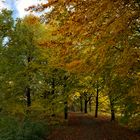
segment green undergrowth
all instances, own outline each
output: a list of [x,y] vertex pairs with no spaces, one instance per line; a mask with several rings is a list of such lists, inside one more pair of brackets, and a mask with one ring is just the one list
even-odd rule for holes
[[131,129],[136,131],[140,131],[140,115],[135,115],[137,116],[132,116],[130,117],[124,116],[121,118],[120,119],[120,123],[125,126],[126,126]]
[[17,118],[13,117],[7,117],[3,116],[1,117],[0,118],[0,140],[43,140],[47,134],[48,130],[48,126],[47,125],[40,121],[32,121],[32,120],[27,118],[22,121],[19,121]]

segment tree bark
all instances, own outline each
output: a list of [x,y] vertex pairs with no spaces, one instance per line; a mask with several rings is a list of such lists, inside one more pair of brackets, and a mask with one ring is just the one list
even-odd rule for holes
[[98,112],[99,102],[99,93],[98,84],[97,82],[97,86],[96,97],[96,101],[95,114],[95,118],[99,117],[98,116]]
[[114,105],[113,101],[110,101],[111,113],[111,121],[115,121],[115,112]]
[[82,96],[80,96],[80,111],[83,112],[83,103]]
[[[64,100],[64,118],[65,120],[68,119],[68,101],[67,103],[68,96],[66,95],[66,98]],[[66,94],[66,86],[66,82],[68,78],[67,76],[64,76],[64,86],[63,84],[64,89],[63,93]]]
[[55,79],[53,77],[52,80],[51,86],[52,86],[51,94],[52,98],[51,96],[52,102],[52,115],[54,118],[55,114],[55,105],[53,101],[55,97]]
[[[26,89],[26,93],[27,103],[27,107],[30,107],[31,105],[31,92],[30,85],[31,84],[27,85]],[[32,58],[30,54],[27,59],[28,63],[28,66],[29,64],[32,60]],[[31,81],[31,77],[29,75],[28,80]]]
[[31,105],[31,91],[29,87],[26,88],[26,93],[27,103],[27,107],[30,107]]
[[89,101],[89,110],[91,113],[92,110],[92,106],[91,108],[92,102],[91,104],[92,99],[91,101],[92,97]]
[[68,104],[66,100],[64,103],[64,119],[68,119]]
[[84,113],[87,113],[87,106],[88,102],[89,101],[85,100],[85,104]]

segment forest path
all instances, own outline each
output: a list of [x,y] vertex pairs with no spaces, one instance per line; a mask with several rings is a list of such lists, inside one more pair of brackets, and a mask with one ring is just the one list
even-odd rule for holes
[[47,139],[48,140],[140,140],[140,135],[126,128],[120,126],[116,123],[114,122],[110,122],[110,120],[106,118],[101,117],[103,118],[96,119],[92,116],[88,115],[85,115],[81,113],[70,113],[69,116],[68,124],[64,126],[57,128],[53,129],[52,133],[51,133]]

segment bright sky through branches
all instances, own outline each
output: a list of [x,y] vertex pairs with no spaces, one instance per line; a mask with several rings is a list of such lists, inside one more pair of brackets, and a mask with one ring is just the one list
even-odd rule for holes
[[48,0],[0,0],[0,9],[5,8],[7,8],[13,10],[13,14],[14,18],[19,17],[21,18],[28,14],[30,12],[25,11],[25,8],[27,8],[32,5],[36,5],[40,3],[44,3]]

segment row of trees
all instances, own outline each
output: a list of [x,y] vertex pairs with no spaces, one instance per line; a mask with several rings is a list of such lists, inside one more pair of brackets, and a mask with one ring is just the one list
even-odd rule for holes
[[36,7],[34,6],[30,6],[28,10],[44,11],[47,7],[52,10],[44,14],[39,18],[31,15],[21,19],[13,20],[11,16],[12,12],[11,11],[3,10],[0,14],[0,41],[0,55],[1,59],[0,78],[0,88],[2,105],[1,106],[1,111],[5,111],[13,113],[23,113],[44,111],[53,116],[58,112],[60,113],[64,110],[65,119],[67,119],[68,105],[71,109],[77,105],[83,112],[83,100],[86,108],[84,110],[87,114],[87,106],[89,105],[90,110],[94,108],[96,118],[98,115],[98,111],[101,107],[104,111],[110,110],[111,114],[111,120],[115,120],[115,113],[121,114],[123,121],[134,126],[140,122],[140,98],[139,94],[140,72],[140,30],[139,32],[140,21],[139,17],[140,11],[139,1],[114,0],[116,1],[104,0],[99,1],[93,0],[70,0],[66,1],[60,0],[49,0],[47,4],[42,4]]
[[[70,71],[83,76],[83,77],[90,76],[92,80],[82,91],[84,92],[83,98],[85,98],[85,105],[87,101],[88,103],[90,97],[89,92],[90,86],[96,89],[96,113],[98,109],[98,96],[100,91],[100,94],[105,94],[108,98],[110,103],[110,107],[113,121],[115,118],[115,111],[121,113],[123,117],[125,122],[132,122],[138,124],[140,117],[139,111],[140,96],[139,96],[140,64],[139,60],[140,58],[140,47],[139,49],[140,41],[140,17],[139,19],[140,12],[140,2],[137,0],[113,0],[115,1],[105,0],[98,1],[94,0],[67,0],[69,1],[61,0],[49,0],[47,4],[42,4],[36,7],[34,6],[30,6],[28,10],[42,11],[48,8],[52,9],[41,17],[48,24],[57,27],[54,34],[62,36],[62,39],[59,39],[68,50],[70,55],[73,48],[76,52],[78,51],[77,57],[73,56],[71,62],[65,64]],[[86,88],[86,94],[84,91]]]
[[[64,68],[65,63],[64,62],[65,57],[67,57],[65,53],[65,48],[62,48],[55,43],[62,36],[56,36],[58,37],[52,35],[53,28],[50,24],[48,30],[45,24],[41,23],[39,18],[32,15],[27,16],[23,19],[17,19],[15,22],[12,17],[12,12],[5,9],[1,11],[1,44],[0,48],[1,52],[0,54],[1,60],[0,76],[1,84],[0,83],[1,99],[2,104],[1,107],[1,111],[7,112],[7,113],[27,115],[30,111],[30,113],[34,111],[37,112],[39,111],[44,112],[53,116],[58,112],[62,112],[63,109],[65,113],[65,117],[67,120],[68,104],[68,95],[72,88],[75,87],[76,77],[74,73],[71,73]],[[44,41],[49,41],[44,46]],[[69,58],[66,59],[69,61]]]

